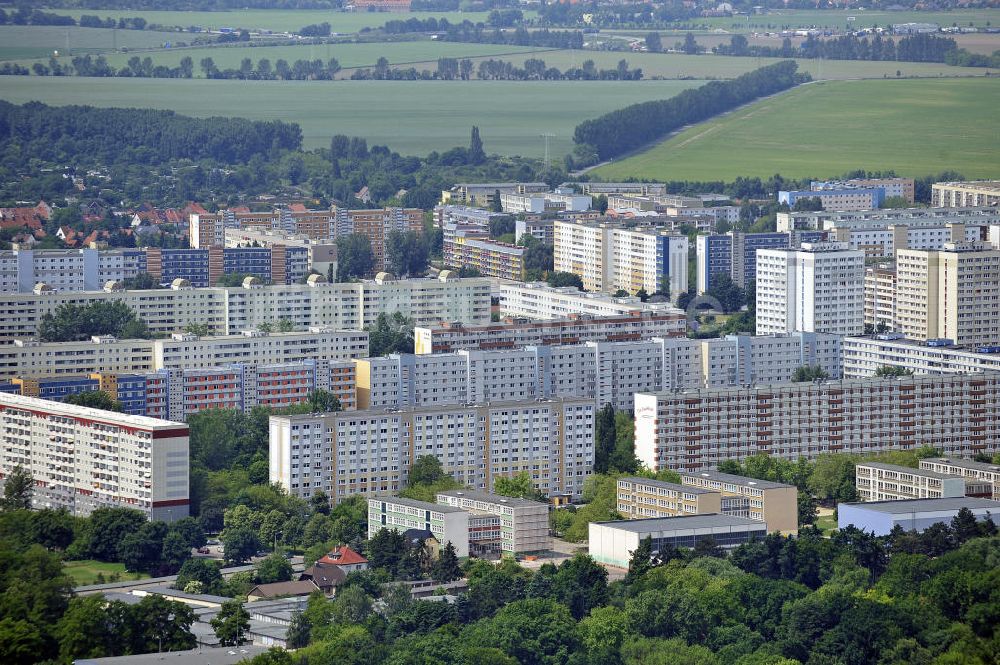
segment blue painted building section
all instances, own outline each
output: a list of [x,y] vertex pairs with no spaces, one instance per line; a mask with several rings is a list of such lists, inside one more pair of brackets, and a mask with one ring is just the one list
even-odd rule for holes
[[72,377],[70,378],[44,378],[38,380],[39,398],[57,401],[62,401],[68,396],[85,392],[99,391],[99,380],[86,377]]
[[1000,502],[984,498],[964,497],[951,497],[935,499],[920,499],[863,503],[837,504],[838,528],[842,529],[850,525],[879,536],[888,535],[897,524],[905,530],[922,531],[935,524],[951,522],[962,507],[967,508],[980,520],[991,519],[995,524],[1000,525]]
[[729,235],[709,235],[707,236],[698,236],[697,241],[698,245],[697,250],[699,255],[698,266],[699,274],[697,279],[700,290],[703,284],[705,290],[710,290],[714,285],[714,280],[717,275],[724,274],[730,277],[732,270],[733,237]]
[[118,375],[116,379],[117,385],[117,400],[121,403],[123,412],[132,415],[146,415],[146,377],[142,375]]
[[161,282],[168,284],[176,279],[186,279],[195,287],[205,287],[210,286],[209,279],[209,254],[207,249],[190,249],[175,248],[162,250],[162,267]]

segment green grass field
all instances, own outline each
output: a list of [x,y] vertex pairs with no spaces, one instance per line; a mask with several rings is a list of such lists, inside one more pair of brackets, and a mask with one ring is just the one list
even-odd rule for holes
[[989,79],[946,79],[942,80],[838,81],[813,83],[690,128],[640,154],[594,170],[594,174],[613,181],[630,177],[660,180],[729,180],[739,176],[767,176],[777,173],[787,177],[831,177],[853,169],[882,170],[891,169],[904,176],[919,176],[951,169],[969,178],[995,178],[1000,176],[1000,126],[994,121],[1000,104],[1000,81]]
[[307,25],[327,22],[331,24],[333,33],[355,33],[366,27],[381,27],[386,21],[414,17],[425,19],[430,17],[445,18],[454,23],[459,23],[466,19],[475,22],[487,20],[488,12],[421,12],[404,14],[379,12],[359,12],[355,13],[326,10],[279,10],[253,9],[226,12],[110,10],[49,10],[53,13],[72,16],[78,20],[81,14],[97,15],[101,18],[143,17],[150,24],[186,29],[195,26],[205,29],[218,29],[224,27],[253,30],[269,30],[277,32],[296,31]]
[[191,48],[133,54],[116,54],[107,56],[109,63],[116,68],[125,65],[133,55],[152,58],[155,64],[176,67],[184,56],[190,56],[195,64],[195,76],[202,74],[199,64],[202,58],[211,57],[219,69],[238,68],[242,59],[249,58],[256,64],[262,58],[270,59],[272,66],[279,59],[284,59],[291,63],[301,59],[308,60],[336,58],[344,68],[373,66],[379,58],[385,56],[392,65],[403,65],[409,63],[422,63],[422,68],[436,69],[437,59],[441,57],[459,58],[508,54],[530,53],[538,50],[532,48],[501,45],[427,41],[408,42],[239,47]]
[[149,31],[119,30],[115,31],[109,29],[47,26],[19,26],[5,25],[0,27],[0,57],[5,60],[35,57],[47,57],[57,50],[63,53],[69,48],[70,53],[106,51],[112,50],[117,43],[117,48],[154,48],[162,46],[166,42],[176,41],[178,35],[173,33]]
[[[502,58],[520,64],[529,57],[541,58],[548,65],[564,70],[571,67],[580,67],[584,60],[591,59],[600,69],[613,69],[621,59],[627,60],[631,68],[641,67],[645,78],[733,78],[747,72],[779,61],[779,59],[706,55],[689,55],[670,53],[635,53],[588,51],[558,50],[522,56],[514,56]],[[952,67],[945,64],[863,61],[798,60],[801,71],[807,72],[817,79],[895,78],[897,70],[907,77],[980,76],[989,71],[1000,74],[1000,70],[989,70],[978,68]]]
[[69,77],[0,77],[0,99],[18,103],[36,100],[55,105],[86,104],[113,107],[150,107],[203,117],[220,115],[298,122],[302,127],[307,147],[325,146],[335,133],[365,137],[370,144],[384,144],[404,154],[421,154],[467,144],[471,125],[479,125],[487,152],[542,158],[544,149],[541,133],[553,133],[549,151],[556,159],[572,150],[572,132],[579,122],[636,102],[667,98],[687,88],[699,86],[702,81],[594,82],[549,82],[425,81],[411,82],[361,81],[312,82],[182,80],[178,79],[108,79]]
[[92,560],[81,560],[79,561],[68,561],[64,563],[63,570],[73,581],[75,586],[83,586],[97,583],[97,575],[101,574],[107,582],[110,577],[117,574],[122,581],[127,580],[146,578],[147,574],[127,573],[124,565],[120,563],[109,563]]

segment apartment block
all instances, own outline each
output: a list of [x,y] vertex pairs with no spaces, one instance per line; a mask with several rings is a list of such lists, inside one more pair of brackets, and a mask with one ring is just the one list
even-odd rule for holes
[[667,313],[641,312],[611,316],[582,316],[542,321],[517,321],[478,325],[448,324],[438,327],[416,326],[414,330],[415,353],[420,354],[445,352],[462,349],[493,349],[516,348],[531,345],[551,345],[574,344],[589,341],[631,341],[661,337],[681,337],[686,327],[686,319],[679,311]]
[[[764,249],[784,249],[797,248],[803,243],[816,243],[825,241],[826,233],[818,231],[803,231],[801,232],[759,233],[746,233],[734,232],[727,234],[731,239],[731,277],[734,283],[744,289],[751,289],[755,287],[757,270],[757,251]],[[705,262],[711,264],[719,260],[717,256],[713,256],[713,252],[727,253],[724,244],[711,244],[705,247],[707,252]]]
[[585,290],[613,292],[623,290],[633,294],[642,289],[651,294],[660,291],[667,292],[673,300],[687,290],[688,241],[686,236],[650,228],[627,228],[621,225],[588,221],[566,221],[556,220],[554,224],[554,270],[580,275]]
[[973,242],[981,240],[986,227],[960,224],[946,224],[941,226],[913,225],[890,225],[880,228],[834,227],[826,231],[830,240],[847,243],[850,248],[864,251],[868,258],[892,258],[899,249],[920,249],[941,250],[948,242]]
[[667,185],[663,183],[635,182],[572,182],[563,184],[562,187],[571,186],[578,189],[584,194],[588,194],[593,196],[615,194],[631,194],[643,196],[662,195],[667,195]]
[[874,376],[878,369],[885,366],[898,367],[920,375],[961,374],[991,372],[1000,372],[1000,345],[972,347],[959,347],[954,345],[905,339],[900,333],[888,333],[880,335],[844,338],[842,347],[843,359],[843,371],[845,378],[861,378]]
[[140,510],[152,520],[172,521],[189,516],[189,431],[185,424],[76,406],[30,397],[0,393],[0,473],[5,478],[16,465],[29,470],[35,480],[33,503],[34,508],[64,508],[76,515],[86,516],[99,507],[126,507]]
[[972,496],[1000,499],[1000,465],[987,462],[978,462],[967,459],[945,458],[929,458],[918,461],[920,469],[964,478],[966,482],[966,496]]
[[469,512],[469,548],[471,553],[476,554],[501,552],[507,554],[542,551],[551,549],[552,542],[549,533],[549,504],[518,498],[513,498],[469,490],[453,490],[438,493],[436,499],[438,504],[459,508]]
[[120,339],[110,336],[93,337],[90,341],[45,343],[19,340],[8,346],[0,346],[0,380],[16,377],[48,377],[82,375],[98,372],[121,374],[140,374],[165,369],[190,369],[235,363],[271,364],[310,360],[362,358],[368,355],[368,333],[360,330],[337,330],[315,327],[303,332],[269,333],[250,331],[237,335],[202,337],[189,333],[176,333],[169,338],[145,340],[139,339]]
[[750,519],[757,522],[766,522],[769,533],[777,531],[786,534],[796,534],[798,529],[798,513],[797,502],[798,492],[796,486],[708,470],[695,473],[680,472],[682,486],[689,490],[706,490],[721,493],[721,512],[726,515]]
[[667,312],[680,315],[681,311],[668,302],[644,302],[636,296],[617,297],[606,293],[585,292],[573,287],[553,287],[544,282],[522,282],[498,281],[493,284],[492,295],[498,300],[501,313],[510,316],[544,320],[564,318],[574,315],[610,316],[633,314],[639,312]]
[[460,227],[455,224],[449,223],[444,226],[443,241],[443,263],[447,266],[457,268],[470,268],[476,270],[481,276],[511,280],[522,280],[524,276],[524,256],[526,249],[520,246],[502,242],[490,238],[488,230],[480,227]]
[[329,240],[346,234],[362,234],[370,240],[375,260],[375,271],[385,270],[385,241],[392,231],[422,231],[423,210],[392,207],[374,210],[352,210],[335,206],[328,210],[313,210],[281,208],[262,213],[224,210],[217,213],[201,214],[191,214],[189,218],[189,241],[192,248],[197,249],[226,246],[226,229],[252,229],[260,231],[280,231],[293,234],[301,234],[315,240]]
[[904,250],[897,251],[896,312],[896,329],[908,338],[917,340],[946,339],[960,345],[990,345],[1000,343],[1000,251],[982,242],[969,243],[947,243],[941,251]]
[[785,459],[813,458],[825,452],[872,453],[888,450],[914,450],[925,445],[934,446],[950,456],[971,457],[980,452],[993,453],[999,450],[995,434],[1000,424],[1000,414],[991,406],[1000,400],[1000,377],[993,374],[861,379],[739,388],[724,388],[635,394],[636,455],[652,470],[702,471],[728,459],[742,459],[761,452]]
[[582,212],[590,209],[592,201],[591,196],[548,192],[527,194],[509,193],[501,193],[501,206],[504,213],[513,214],[542,214],[548,212]]
[[542,218],[542,216],[525,216],[525,219],[518,219],[515,223],[515,239],[520,242],[525,235],[530,235],[537,240],[548,245],[552,245],[554,241],[554,221],[549,218]]
[[442,191],[441,204],[464,205],[486,208],[492,208],[501,202],[495,200],[497,195],[542,193],[549,191],[549,186],[543,182],[524,183],[512,182],[505,183],[461,183],[453,185],[449,190]]
[[469,557],[470,513],[462,509],[436,503],[432,503],[392,496],[368,499],[368,537],[372,538],[382,529],[391,529],[402,533],[410,530],[429,531],[443,548],[448,542],[453,545],[458,557]]
[[458,321],[475,325],[490,322],[490,282],[483,278],[458,278],[446,271],[437,278],[398,280],[385,276],[377,280],[347,283],[327,283],[325,279],[314,274],[306,284],[266,286],[249,277],[243,287],[216,287],[197,289],[180,280],[169,289],[137,290],[110,289],[75,293],[42,292],[37,294],[0,294],[0,343],[35,336],[41,318],[64,304],[86,305],[96,301],[125,303],[147,324],[151,332],[168,335],[181,331],[190,324],[203,324],[214,334],[232,334],[287,320],[298,330],[319,326],[359,330],[375,321],[381,312],[398,312],[414,319],[417,325],[430,325]]
[[819,199],[823,209],[840,211],[867,210],[878,208],[885,199],[885,190],[880,187],[850,187],[841,185],[826,187],[819,183],[812,183],[815,189],[795,191],[778,191],[778,202],[793,207],[799,200],[815,198]]
[[461,226],[473,226],[483,228],[488,228],[492,220],[509,218],[509,214],[461,205],[439,205],[434,208],[434,220],[437,227],[443,229],[446,224],[455,224]]
[[983,207],[1000,206],[1000,181],[948,182],[934,183],[931,188],[931,206],[938,207],[960,208],[965,207]]
[[393,354],[385,357],[356,360],[359,408],[408,408],[424,406],[557,397],[583,397],[596,400],[598,405],[611,404],[617,410],[631,410],[635,392],[787,382],[802,365],[819,366],[835,379],[841,375],[840,336],[814,333],[796,333],[783,336],[752,337],[735,335],[720,339],[657,338],[618,342],[590,342],[567,345],[530,345],[515,349],[475,350],[428,354]]
[[759,250],[757,254],[756,299],[757,305],[756,330],[758,335],[796,331],[821,332],[849,335],[862,333],[864,324],[864,254],[856,250],[850,250],[845,243],[804,243],[799,250]]
[[336,239],[315,239],[301,233],[295,233],[279,230],[252,228],[224,228],[225,247],[230,248],[258,247],[269,248],[285,247],[297,251],[300,257],[303,251],[306,257],[306,272],[312,270],[326,275],[332,266],[332,272],[336,274],[337,255]]
[[1000,223],[1000,204],[988,207],[943,207],[896,209],[877,209],[854,211],[796,211],[784,213],[777,213],[777,231],[782,232],[810,230],[815,231],[831,231],[836,228],[845,228],[863,230],[885,229],[891,226],[907,226],[917,228],[945,227],[949,224],[962,224],[966,226],[987,226]]
[[951,476],[933,471],[897,465],[872,462],[856,464],[855,474],[858,497],[862,502],[870,502],[951,497],[965,497],[966,483],[961,476]]
[[422,455],[435,455],[441,461],[444,471],[464,485],[480,491],[491,491],[496,476],[512,476],[527,471],[541,492],[579,497],[593,463],[595,401],[583,399],[553,399],[471,405],[457,405],[398,410],[374,409],[353,412],[274,417],[270,419],[270,479],[286,488],[292,495],[308,498],[319,488],[335,501],[356,494],[371,496],[397,492],[404,486],[411,464]]
[[864,285],[864,323],[866,328],[870,326],[872,330],[891,331],[896,327],[896,273],[895,266],[883,265],[865,268]]
[[644,519],[718,513],[722,512],[722,493],[711,490],[704,490],[667,482],[637,477],[628,477],[617,480],[617,511],[626,519]]
[[850,187],[848,188],[883,188],[885,198],[903,198],[912,204],[915,200],[914,178],[864,178],[862,179],[851,179],[833,182],[827,181],[811,183],[810,189],[814,190],[821,189]]
[[732,270],[732,237],[728,235],[699,235],[696,239],[697,274],[696,281],[697,294],[701,295],[711,288],[717,275],[725,274],[730,277]]

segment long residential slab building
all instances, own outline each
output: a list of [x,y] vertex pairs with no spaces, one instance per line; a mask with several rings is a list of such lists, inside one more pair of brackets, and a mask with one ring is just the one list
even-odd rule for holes
[[372,281],[328,284],[325,279],[315,274],[304,284],[266,286],[249,277],[242,287],[193,288],[181,279],[170,289],[124,290],[119,286],[100,291],[69,293],[47,291],[36,294],[0,294],[0,343],[35,336],[42,318],[64,304],[85,305],[94,302],[123,302],[134,310],[138,318],[146,322],[151,333],[170,334],[181,331],[190,324],[205,325],[212,334],[232,334],[285,320],[297,330],[317,326],[359,330],[375,322],[380,313],[400,312],[414,320],[418,326],[458,321],[474,326],[490,322],[490,282],[481,278],[458,278],[446,271],[437,278],[397,280],[385,274]]
[[635,394],[635,436],[637,457],[650,468],[694,471],[713,468],[726,459],[742,459],[761,452],[785,459],[813,458],[822,453],[835,452],[867,454],[887,450],[911,450],[930,445],[951,456],[971,457],[980,452],[992,454],[1000,450],[1000,412],[994,406],[1000,402],[1000,375],[992,374],[923,376],[800,383],[744,388],[724,388]]
[[434,455],[440,460],[444,472],[464,485],[477,490],[492,491],[495,478],[528,472],[539,490],[549,495],[562,494],[578,498],[594,461],[594,400],[569,398],[430,407],[403,410],[375,409],[351,412],[275,417],[270,418],[270,478],[294,495],[308,500],[316,490],[322,490],[335,502],[356,494],[370,497],[398,492],[405,487],[410,467],[422,455]]
[[356,360],[359,408],[407,408],[446,404],[558,397],[583,397],[595,399],[599,405],[610,404],[619,410],[631,410],[635,392],[782,382],[789,381],[799,366],[819,366],[832,378],[840,375],[840,336],[827,334],[795,333],[789,335],[756,337],[734,335],[719,339],[659,338],[621,342],[590,342],[568,345],[533,345],[515,349],[489,350],[476,349],[434,354],[399,354]]
[[493,295],[498,301],[501,313],[511,316],[546,320],[578,315],[607,316],[625,315],[637,312],[654,312],[680,314],[681,311],[668,302],[645,302],[634,296],[618,297],[605,293],[585,292],[573,287],[553,287],[543,282],[524,282],[496,280],[493,287]]
[[64,508],[76,515],[85,516],[102,507],[125,507],[137,509],[153,520],[173,521],[189,516],[189,428],[181,423],[65,404],[31,397],[0,394],[0,478],[6,479],[17,465],[27,469],[35,480],[32,502],[35,508]]
[[883,333],[883,334],[858,337],[844,337],[842,343],[843,374],[845,378],[861,378],[874,376],[881,367],[894,367],[920,374],[939,374],[1000,372],[1000,345],[958,346],[947,340],[936,340],[928,341],[907,339],[900,333]]
[[681,312],[633,312],[628,314],[608,316],[578,315],[560,319],[538,321],[523,319],[513,319],[501,322],[473,325],[450,323],[434,327],[417,325],[414,330],[415,353],[421,354],[444,352],[463,349],[490,349],[518,348],[529,345],[555,345],[574,344],[590,341],[632,341],[662,337],[676,337],[683,336],[687,326],[686,318]]

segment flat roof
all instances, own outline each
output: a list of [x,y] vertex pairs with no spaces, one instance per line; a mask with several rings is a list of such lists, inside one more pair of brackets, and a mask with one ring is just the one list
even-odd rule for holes
[[916,512],[949,511],[956,511],[962,508],[995,510],[1000,516],[1000,502],[985,498],[967,497],[948,497],[944,498],[922,499],[911,499],[895,501],[867,502],[843,504],[855,508],[890,514],[906,514]]
[[653,479],[638,477],[624,477],[618,479],[619,482],[624,481],[679,491],[695,494],[712,494],[717,492],[713,490],[709,490],[690,486]]
[[395,496],[378,496],[369,499],[369,502],[374,501],[379,501],[401,505],[419,509],[435,511],[445,513],[468,512],[460,508],[434,503],[426,502]]
[[646,519],[599,522],[592,523],[611,528],[638,533],[645,533],[659,531],[744,526],[759,526],[762,531],[767,531],[767,525],[763,522],[736,516],[712,513],[710,514]]
[[517,507],[529,507],[548,506],[548,504],[541,502],[522,498],[510,497],[480,491],[463,489],[461,490],[451,490],[438,492],[437,496],[447,496],[465,498],[473,500],[506,505]]
[[696,477],[730,483],[738,485],[763,489],[773,489],[793,487],[793,485],[772,481],[759,479],[733,474],[728,474],[713,470],[705,470],[707,471],[685,472],[678,472],[681,477]]
[[988,462],[982,462],[966,459],[938,458],[926,458],[920,461],[925,461],[929,462],[945,464],[961,468],[980,471],[1000,472],[1000,465]]
[[906,473],[923,477],[934,478],[944,480],[962,478],[959,476],[947,474],[916,468],[899,465],[877,462],[861,462],[856,465],[859,467],[869,467],[891,471]]
[[77,665],[157,665],[162,662],[171,665],[234,665],[267,651],[267,647],[254,645],[243,645],[238,647],[201,647],[193,650],[97,658],[90,658],[78,659],[73,662]]
[[119,412],[109,411],[9,393],[0,393],[0,404],[10,408],[41,412],[87,420],[93,420],[111,424],[148,430],[179,429],[188,430],[188,425],[184,423],[165,420],[144,416],[123,414]]

